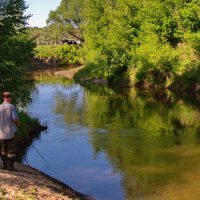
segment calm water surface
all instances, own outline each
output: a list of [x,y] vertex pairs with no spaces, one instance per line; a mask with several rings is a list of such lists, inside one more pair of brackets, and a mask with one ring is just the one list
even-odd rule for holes
[[36,89],[33,93],[34,102],[28,107],[28,111],[32,116],[37,117],[42,121],[48,123],[48,132],[41,134],[40,138],[36,139],[33,144],[46,159],[48,164],[40,158],[33,148],[29,147],[23,161],[24,162],[56,178],[69,185],[81,193],[92,195],[98,200],[133,200],[137,199],[141,200],[158,199],[199,199],[200,193],[200,102],[193,97],[191,98],[178,97],[169,92],[156,93],[150,92],[138,92],[132,89],[130,90],[118,91],[102,86],[97,86],[83,87],[78,84],[71,83],[51,82],[46,82],[36,84]]

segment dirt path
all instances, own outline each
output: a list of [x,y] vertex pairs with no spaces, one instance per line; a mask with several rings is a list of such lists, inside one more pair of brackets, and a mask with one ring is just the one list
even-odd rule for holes
[[6,170],[2,170],[2,164],[0,161],[0,199],[11,200],[17,199],[18,200],[46,200],[44,199],[53,200],[90,200],[94,198],[79,193],[73,190],[73,189],[66,185],[39,171],[28,166],[23,165],[19,163],[15,163],[16,168],[18,172],[10,172]]

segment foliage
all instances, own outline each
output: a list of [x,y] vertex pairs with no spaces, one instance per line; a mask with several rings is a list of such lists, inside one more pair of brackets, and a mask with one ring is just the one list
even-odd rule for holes
[[30,17],[29,16],[25,16],[23,13],[26,8],[27,8],[24,1],[22,0],[11,0],[9,1],[5,0],[1,0],[0,5],[0,30],[1,42],[4,41],[17,33],[19,31],[23,31],[26,24],[26,20]]
[[35,27],[29,27],[27,31],[30,37],[31,38],[32,38],[36,41],[37,45],[47,45],[60,44],[61,40],[64,39],[74,39],[79,41],[83,43],[84,41],[83,31],[84,17],[82,14],[82,9],[84,8],[83,3],[85,1],[79,0],[63,0],[60,5],[56,10],[49,13],[49,17],[47,21],[48,26],[46,27],[41,28]]
[[60,44],[60,42],[63,37],[60,32],[58,28],[57,28],[53,25],[50,26],[42,28],[34,27],[28,27],[26,31],[29,36],[29,38],[34,40],[35,41],[37,45],[49,45]]
[[41,59],[55,59],[60,60],[62,64],[71,64],[75,65],[80,64],[81,60],[80,59],[80,55],[81,51],[79,46],[71,45],[50,45],[46,46],[40,45],[41,46],[37,46],[37,47],[35,50],[35,57]]
[[81,56],[83,56],[85,67],[76,75],[75,79],[96,78],[105,79],[111,82],[123,80],[128,80],[130,84],[141,84],[154,87],[180,87],[177,82],[181,82],[181,88],[198,88],[199,82],[198,74],[200,62],[199,56],[200,32],[200,4],[198,0],[186,0],[182,1],[176,0],[169,0],[165,1],[155,0],[143,0],[139,1],[135,0],[114,0],[110,1],[104,0],[96,1],[98,0],[62,0],[60,6],[54,11],[49,12],[48,26],[42,29],[36,28],[29,29],[32,37],[39,35],[36,40],[40,44],[49,44],[58,43],[61,39],[71,37],[82,41],[83,50]]
[[32,129],[36,128],[36,127],[40,126],[40,123],[37,118],[33,118],[29,116],[28,115],[27,113],[23,111],[19,111],[18,113],[19,113],[20,124],[18,133],[17,133],[16,137],[18,144],[26,143],[24,142],[27,140],[25,139],[30,137],[29,135]]
[[25,72],[29,63],[29,59],[34,55],[32,53],[34,46],[33,40],[29,40],[24,30],[25,30],[26,22],[29,17],[23,14],[26,8],[26,6],[23,0],[12,0],[8,1],[4,0],[0,2],[0,72],[1,76],[0,85],[0,92],[6,91],[10,91],[14,94],[15,98],[17,104],[24,106],[31,101],[30,94],[31,89],[33,88],[33,84],[24,79],[25,77]]
[[[186,83],[188,79],[185,80],[185,75],[194,78],[194,84],[198,85],[199,81],[198,76],[194,72],[199,66],[199,43],[200,21],[200,4],[198,0],[184,1],[160,1],[156,0],[146,1],[144,0],[139,2],[135,0],[107,1],[84,0],[82,4],[83,8],[81,13],[84,20],[82,25],[85,42],[84,49],[84,56],[86,63],[86,67],[77,74],[76,78],[102,78],[113,82],[118,77],[127,78],[132,84],[137,83],[147,84],[151,86],[170,87],[175,84],[177,79],[181,79],[186,88],[190,83]],[[64,10],[61,3],[60,7]]]
[[22,110],[21,110],[17,113],[19,114],[20,124],[16,133],[17,154],[17,158],[15,158],[19,161],[21,161],[23,157],[24,156],[28,146],[31,144],[32,144],[33,139],[39,137],[39,136],[42,130],[43,132],[45,128],[37,118],[30,117],[27,113]]
[[71,37],[79,40],[83,42],[84,42],[83,31],[82,25],[84,22],[84,16],[82,15],[83,3],[85,1],[81,0],[62,0],[60,5],[55,11],[51,11],[49,15],[49,19],[47,21],[48,25],[53,28],[59,30],[60,34],[65,38]]

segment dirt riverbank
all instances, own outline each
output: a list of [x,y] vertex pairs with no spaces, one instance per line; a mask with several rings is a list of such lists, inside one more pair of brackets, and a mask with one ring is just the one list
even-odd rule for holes
[[74,75],[81,69],[84,67],[82,66],[74,68],[58,71],[54,73],[56,74],[54,75],[58,75],[63,76],[69,79],[73,79]]
[[20,200],[27,200],[31,199],[38,200],[46,200],[44,199],[53,200],[92,200],[93,198],[89,196],[81,194],[82,193],[77,192],[68,186],[53,178],[29,166],[24,165],[19,163],[15,163],[16,168],[17,172],[11,172],[6,170],[2,170],[2,164],[0,161],[0,199],[11,200],[17,199]]

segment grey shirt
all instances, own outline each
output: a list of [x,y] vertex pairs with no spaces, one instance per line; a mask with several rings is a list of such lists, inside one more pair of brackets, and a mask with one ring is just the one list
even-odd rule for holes
[[18,120],[18,115],[15,106],[9,103],[4,101],[0,106],[0,140],[4,140],[11,139],[14,135],[17,130],[17,127],[15,123],[13,122],[16,120]]

